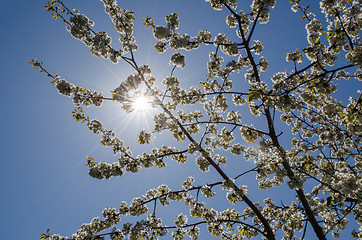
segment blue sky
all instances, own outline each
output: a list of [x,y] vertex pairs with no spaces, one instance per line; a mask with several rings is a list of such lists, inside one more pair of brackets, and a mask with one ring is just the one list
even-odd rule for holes
[[[137,174],[126,174],[120,178],[103,181],[90,178],[86,164],[86,156],[94,156],[99,161],[116,161],[110,151],[100,146],[98,137],[91,133],[86,127],[70,118],[73,107],[71,101],[58,94],[48,78],[31,68],[28,62],[36,55],[50,72],[56,72],[69,81],[84,87],[104,92],[106,96],[133,72],[124,62],[113,66],[109,61],[93,57],[82,43],[74,39],[65,31],[64,24],[60,21],[54,21],[44,9],[45,1],[4,1],[0,10],[0,19],[2,55],[0,64],[2,87],[3,91],[0,97],[3,103],[1,120],[2,130],[1,145],[2,159],[1,190],[2,194],[0,227],[3,239],[39,239],[41,234],[49,227],[52,232],[70,236],[82,223],[90,221],[93,217],[98,216],[105,207],[118,207],[122,200],[129,202],[133,197],[140,196],[149,188],[165,183],[175,187],[180,187],[183,180],[194,171],[194,162],[182,166],[170,161],[169,168],[144,170]],[[144,28],[141,23],[142,17],[147,15],[155,19],[156,24],[164,24],[164,15],[174,12],[179,14],[181,25],[179,31],[195,35],[201,30],[208,29],[214,35],[223,29],[227,29],[225,21],[226,12],[216,12],[204,1],[187,0],[183,1],[151,0],[146,1],[135,0],[131,1],[119,1],[121,7],[135,10],[135,34],[140,49],[135,56],[140,64],[150,64],[156,77],[160,79],[170,73],[171,68],[168,64],[169,53],[161,55],[156,53],[152,47],[155,42],[149,29]],[[276,9],[271,11],[271,23],[258,28],[255,37],[264,43],[264,55],[270,58],[270,72],[283,71],[289,68],[285,60],[285,53],[306,46],[304,25],[300,20],[300,14],[293,14],[286,1],[278,1]],[[136,115],[131,119],[114,103],[106,103],[102,109],[89,109],[90,116],[101,119],[107,129],[115,128],[120,137],[128,139],[129,145],[139,148],[136,142],[137,129],[146,128],[150,125],[152,117],[145,119]],[[80,0],[76,1],[64,1],[67,6],[78,9],[96,23],[94,30],[106,30],[113,38],[114,45],[118,47],[117,34],[113,31],[111,21],[104,12],[103,5],[100,1]],[[206,73],[206,64],[208,53],[214,48],[202,48],[198,51],[186,54],[186,69],[176,70],[185,85],[196,84]],[[218,179],[216,174],[212,171],[200,179],[206,181],[208,177]],[[234,34],[234,29],[225,31]],[[360,90],[362,85],[356,85]]]

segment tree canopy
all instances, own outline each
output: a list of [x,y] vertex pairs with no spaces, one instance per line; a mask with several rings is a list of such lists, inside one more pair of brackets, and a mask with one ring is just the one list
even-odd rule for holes
[[[134,71],[115,88],[106,93],[76,85],[51,72],[41,61],[33,58],[30,64],[49,77],[59,93],[71,99],[74,105],[72,118],[88,127],[90,131],[99,136],[101,145],[111,148],[115,156],[114,162],[101,162],[91,156],[86,159],[90,176],[97,179],[107,179],[133,173],[142,175],[144,168],[167,168],[170,160],[182,164],[191,164],[200,171],[179,183],[179,188],[171,188],[167,183],[149,190],[128,203],[123,201],[115,208],[105,208],[101,215],[84,224],[70,238],[46,231],[40,239],[156,239],[160,238],[191,239],[218,237],[222,239],[305,239],[307,232],[317,239],[345,237],[362,238],[362,186],[361,127],[362,115],[360,82],[362,78],[362,41],[360,37],[362,22],[361,0],[319,0],[319,7],[306,0],[290,0],[289,4],[297,20],[305,24],[307,44],[296,46],[294,51],[286,53],[286,62],[274,64],[282,70],[270,72],[267,57],[263,56],[263,40],[255,37],[261,25],[269,23],[276,0],[253,0],[247,8],[236,0],[206,0],[212,8],[225,14],[226,26],[216,34],[201,28],[196,36],[179,31],[182,20],[176,12],[165,15],[165,22],[156,22],[152,16],[145,16],[141,21],[154,37],[154,54],[170,54],[169,62],[162,64],[171,66],[168,76],[160,79],[146,63],[136,57],[135,52],[144,46],[135,41],[134,28],[141,27],[134,24],[135,12],[127,8],[127,3],[117,4],[117,0],[101,0],[116,30],[120,44],[117,49],[108,32],[95,30],[95,23],[78,9],[71,10],[70,3],[53,0],[44,6],[54,19],[63,21],[69,33],[88,47],[91,54],[128,67]],[[152,126],[137,133],[138,146],[133,146],[99,120],[87,115],[87,110],[92,107],[101,107],[104,101],[117,102],[127,114],[152,110]],[[208,60],[197,66],[204,74],[203,78],[185,82],[181,75],[191,52],[209,49]],[[183,205],[177,217],[158,212],[161,205],[172,209],[175,204]],[[215,177],[205,182],[203,176],[210,171]],[[245,178],[255,179],[255,185],[244,185]],[[283,196],[272,195],[273,189],[282,189]],[[346,93],[340,90],[342,85],[353,86]]]

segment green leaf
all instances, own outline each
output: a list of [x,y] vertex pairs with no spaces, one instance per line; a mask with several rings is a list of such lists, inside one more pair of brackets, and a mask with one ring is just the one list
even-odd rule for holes
[[49,239],[50,235],[49,231],[50,231],[49,227],[46,232],[47,233],[44,233],[41,235],[41,239],[39,240],[45,240]]
[[252,95],[250,92],[248,95],[248,103],[253,100]]
[[302,50],[306,53],[315,51],[314,50],[313,47],[307,46],[307,47]]
[[252,85],[249,90],[248,99],[248,103],[254,99],[255,95],[255,91],[253,90],[254,88]]

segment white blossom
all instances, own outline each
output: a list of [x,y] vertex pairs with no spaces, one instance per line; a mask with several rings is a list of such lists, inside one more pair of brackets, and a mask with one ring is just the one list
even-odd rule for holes
[[185,56],[180,53],[177,52],[175,53],[171,56],[170,65],[175,65],[182,68],[185,66]]

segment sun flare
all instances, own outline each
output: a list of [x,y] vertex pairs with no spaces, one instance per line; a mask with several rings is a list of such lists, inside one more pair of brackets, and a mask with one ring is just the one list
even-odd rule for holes
[[150,98],[144,95],[138,95],[133,101],[132,106],[135,111],[139,112],[143,112],[149,110],[151,107]]

